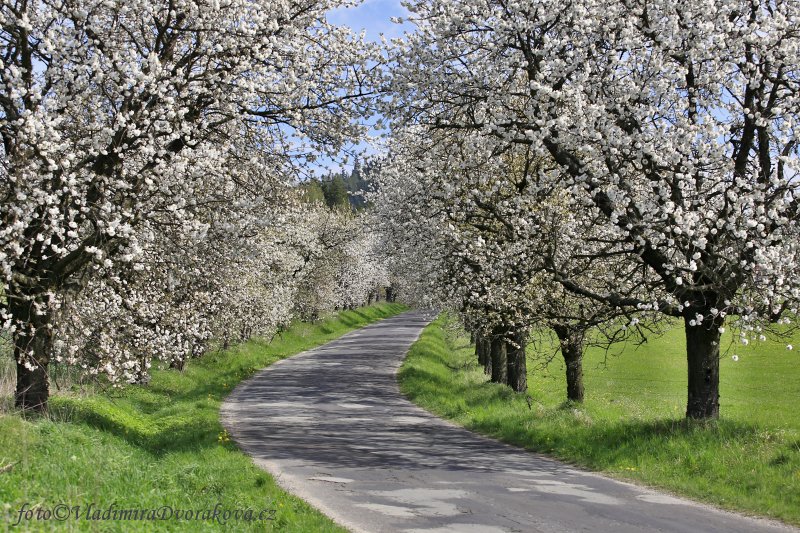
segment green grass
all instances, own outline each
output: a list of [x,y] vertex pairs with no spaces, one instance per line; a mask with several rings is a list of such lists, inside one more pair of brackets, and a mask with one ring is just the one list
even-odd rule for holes
[[53,396],[49,417],[31,421],[12,414],[0,416],[0,466],[15,463],[11,470],[0,474],[0,514],[6,529],[14,525],[23,503],[49,510],[60,503],[82,506],[82,513],[90,503],[103,511],[113,504],[118,508],[157,508],[167,505],[175,509],[212,509],[219,503],[221,509],[275,509],[275,521],[248,522],[232,520],[224,527],[218,523],[170,520],[156,522],[98,521],[36,522],[22,522],[21,530],[50,530],[59,525],[65,530],[116,531],[190,531],[207,530],[324,532],[345,531],[303,501],[282,491],[268,474],[260,470],[232,443],[218,421],[221,402],[238,382],[273,362],[334,339],[351,330],[404,310],[399,304],[382,304],[343,313],[315,324],[297,322],[270,343],[254,340],[222,353],[191,361],[185,371],[155,370],[149,386],[129,386],[123,389],[82,398]]
[[529,394],[517,394],[504,386],[488,383],[466,338],[443,316],[428,326],[410,352],[400,372],[401,390],[418,405],[475,431],[559,458],[572,464],[666,490],[722,507],[800,524],[800,410],[796,407],[800,392],[800,353],[785,349],[786,341],[728,348],[721,362],[721,420],[709,423],[688,423],[684,420],[686,379],[683,330],[676,328],[642,346],[621,346],[606,358],[602,350],[589,348],[584,363],[586,399],[580,406],[566,402],[564,364],[560,356],[544,366],[541,358],[529,351]]

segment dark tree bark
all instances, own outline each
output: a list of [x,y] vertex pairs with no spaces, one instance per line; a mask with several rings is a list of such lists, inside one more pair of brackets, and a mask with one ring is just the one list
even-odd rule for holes
[[[13,336],[17,375],[15,395],[15,406],[25,412],[33,411],[42,412],[47,410],[49,394],[49,377],[48,368],[53,350],[52,325],[53,316],[49,313],[42,315],[37,313],[33,301],[10,292],[9,297],[9,311],[17,324],[24,324],[15,331]],[[22,361],[32,362],[36,367],[30,370]]]
[[[139,362],[140,364],[135,378],[134,383],[140,385],[147,385],[150,380],[150,375],[147,368],[148,358],[146,357],[141,357]],[[174,361],[170,363],[170,368],[175,368],[173,365]]]
[[691,326],[690,321],[694,318],[688,316],[684,317],[688,368],[688,393],[686,417],[693,419],[717,419],[719,415],[719,345],[721,336],[719,329],[723,320]]
[[584,349],[584,339],[585,331],[582,329],[570,327],[566,325],[554,325],[553,330],[555,331],[560,343],[560,349],[566,365],[567,397],[570,401],[578,402],[582,402],[584,398],[584,391],[582,365],[582,361]]
[[491,346],[491,341],[489,337],[483,337],[481,341],[482,345],[482,349],[484,356],[484,373],[489,376],[493,375],[492,374],[492,369]]
[[478,363],[486,369],[486,353],[484,349],[485,346],[483,341],[483,337],[480,332],[476,332],[475,349],[475,353],[477,357]]
[[523,330],[519,329],[515,331],[513,338],[514,344],[507,343],[506,351],[507,353],[507,366],[508,384],[515,392],[523,392],[527,390],[526,344],[527,342],[527,332]]
[[476,352],[479,362],[482,366],[486,375],[491,375],[492,371],[491,346],[491,342],[490,339],[479,332],[476,335]]
[[505,335],[499,332],[495,332],[492,336],[490,343],[491,375],[491,381],[495,383],[508,384],[507,361]]

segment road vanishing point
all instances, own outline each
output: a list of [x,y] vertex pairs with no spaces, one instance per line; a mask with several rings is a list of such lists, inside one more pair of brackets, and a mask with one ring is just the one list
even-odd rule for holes
[[275,363],[238,386],[222,405],[222,422],[237,443],[284,488],[302,498],[353,532],[462,533],[541,532],[736,532],[799,531],[779,523],[740,516],[588,472],[554,460],[474,434],[438,418],[411,403],[399,391],[395,374],[408,350],[432,317],[414,310],[370,325],[322,346]]

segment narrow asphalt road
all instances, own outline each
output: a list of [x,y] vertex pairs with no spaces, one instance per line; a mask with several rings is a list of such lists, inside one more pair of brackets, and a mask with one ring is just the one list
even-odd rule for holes
[[285,487],[353,531],[458,533],[529,532],[733,532],[786,531],[791,529],[775,523],[741,517],[575,469],[567,465],[474,434],[436,418],[407,401],[396,386],[395,373],[410,346],[431,318],[415,311],[380,321],[318,348],[274,364],[237,387],[222,407],[223,423],[239,445]]

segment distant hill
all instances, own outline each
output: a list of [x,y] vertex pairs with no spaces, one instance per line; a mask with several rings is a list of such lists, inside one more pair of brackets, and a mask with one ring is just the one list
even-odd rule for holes
[[324,203],[332,208],[347,208],[356,211],[367,207],[367,202],[362,193],[372,191],[372,184],[368,178],[377,167],[377,162],[371,160],[363,164],[357,158],[352,169],[348,172],[331,173],[318,179],[311,180],[303,183],[299,186],[304,190],[304,199],[311,203]]

